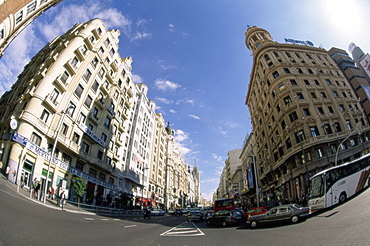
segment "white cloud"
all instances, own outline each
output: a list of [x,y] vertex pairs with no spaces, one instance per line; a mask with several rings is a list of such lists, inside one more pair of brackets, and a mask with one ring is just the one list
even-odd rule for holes
[[222,161],[223,159],[223,157],[216,154],[217,153],[213,153],[211,154],[212,158],[213,158],[218,161]]
[[188,116],[195,119],[200,120],[200,117],[192,114],[189,114]]
[[171,104],[172,102],[172,101],[165,98],[160,98],[158,97],[154,100],[159,101],[165,104]]
[[176,113],[176,111],[172,109],[170,109],[169,112],[172,113]]
[[163,64],[166,62],[162,60],[159,60],[158,63],[161,69],[162,68],[163,70],[174,69],[176,68],[176,66]]
[[152,34],[144,32],[136,32],[136,33],[131,39],[131,41],[134,41],[142,39],[150,39],[152,36]]
[[157,79],[155,82],[155,86],[158,90],[165,91],[171,90],[169,91],[175,91],[176,89],[181,87],[181,85],[175,83],[170,81],[161,79]]
[[224,130],[220,127],[218,127],[219,132],[224,136],[226,136],[228,133],[229,132]]
[[132,81],[133,79],[134,83],[139,84],[143,82],[143,80],[139,75],[135,74],[132,75]]
[[176,30],[175,31],[175,26],[172,24],[170,24],[168,25],[170,29],[169,29],[171,32],[175,32]]
[[184,157],[188,154],[192,152],[193,151],[189,148],[187,146],[191,144],[191,141],[189,137],[189,134],[181,130],[176,130],[174,135],[175,139],[175,145],[179,150]]
[[179,105],[181,103],[188,103],[192,105],[194,105],[195,101],[196,100],[190,99],[184,98],[186,99],[178,100],[177,99],[176,104]]

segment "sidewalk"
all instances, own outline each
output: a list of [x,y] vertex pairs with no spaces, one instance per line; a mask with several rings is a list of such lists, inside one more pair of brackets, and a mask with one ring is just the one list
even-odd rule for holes
[[[62,210],[67,212],[74,213],[93,215],[101,215],[118,216],[123,217],[142,216],[142,214],[134,214],[124,213],[123,210],[105,207],[99,207],[81,203],[79,207],[74,203],[67,200],[63,206],[57,206],[57,202],[55,199],[51,199],[47,198],[44,204],[44,200],[39,200],[32,196],[30,198],[30,193],[28,189],[24,188],[19,188],[19,194],[32,201],[36,203],[53,209]],[[17,185],[13,184],[9,181],[6,180],[4,175],[0,174],[1,181],[17,193]]]

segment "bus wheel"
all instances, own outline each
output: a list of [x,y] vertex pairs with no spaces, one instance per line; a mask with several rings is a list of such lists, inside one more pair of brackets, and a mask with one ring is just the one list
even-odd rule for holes
[[294,223],[298,222],[299,218],[298,216],[294,216],[291,218],[291,222]]
[[342,192],[339,197],[339,203],[343,203],[346,199],[346,193],[344,192]]

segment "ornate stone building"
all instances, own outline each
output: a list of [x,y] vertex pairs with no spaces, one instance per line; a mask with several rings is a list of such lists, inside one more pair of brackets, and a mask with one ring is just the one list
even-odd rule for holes
[[[355,93],[341,70],[325,49],[314,47],[311,42],[295,42],[279,43],[274,41],[269,32],[261,28],[255,26],[247,28],[246,34],[246,47],[252,51],[253,57],[253,64],[246,101],[251,115],[252,126],[255,139],[254,151],[256,158],[259,180],[262,187],[262,201],[272,203],[280,199],[286,199],[292,201],[303,199],[307,196],[308,177],[325,168],[335,165],[336,153],[339,147],[338,164],[358,157],[369,147],[369,126]],[[361,128],[361,135],[357,130]]]

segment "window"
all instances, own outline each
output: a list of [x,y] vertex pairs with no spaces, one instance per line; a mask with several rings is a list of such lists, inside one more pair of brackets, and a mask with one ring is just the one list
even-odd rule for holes
[[54,89],[52,93],[50,94],[49,99],[54,105],[57,105],[58,102],[57,101],[58,98],[60,93],[57,89]]
[[107,135],[104,133],[101,134],[101,138],[105,143],[107,139]]
[[288,68],[284,68],[284,72],[287,74],[290,74],[291,73],[289,69]]
[[98,119],[98,115],[99,111],[95,106],[93,112],[93,117],[96,119]]
[[37,134],[33,132],[30,139],[31,142],[38,146],[41,146],[41,141],[42,141],[41,137]]
[[312,92],[310,93],[312,98],[315,99],[317,98],[315,92]]
[[297,83],[295,79],[291,79],[290,81],[292,85],[297,85]]
[[84,103],[85,106],[89,108],[90,108],[90,107],[92,103],[92,97],[89,95],[88,95]]
[[99,73],[98,73],[101,79],[103,77],[105,73],[105,69],[103,68],[102,67],[99,71]]
[[84,79],[88,82],[92,74],[90,70],[88,69],[86,69],[85,73],[83,75]]
[[97,157],[100,161],[101,160],[103,159],[103,152],[100,150],[98,150]]
[[66,114],[70,116],[71,117],[73,117],[74,111],[75,113],[76,105],[74,103],[70,102],[66,112]]
[[336,132],[342,132],[340,124],[337,122],[336,121],[333,125],[334,128]]
[[106,165],[110,166],[111,164],[111,158],[110,157],[106,157]]
[[70,63],[72,67],[76,68],[79,61],[77,57],[74,57],[71,61]]
[[320,135],[318,130],[317,126],[311,126],[310,129],[311,135],[314,139],[315,138]]
[[78,119],[78,123],[85,123],[86,117],[82,112],[81,112]]
[[329,85],[332,84],[330,80],[331,79],[326,79],[326,83]]
[[304,97],[302,93],[297,93],[297,98],[300,99],[304,99]]
[[48,119],[48,118],[50,114],[47,110],[44,110],[41,115],[41,120],[46,123],[47,123]]
[[296,112],[292,112],[294,113],[289,114],[290,121],[293,122],[298,119],[298,116]]
[[111,119],[108,117],[106,117],[104,124],[105,127],[108,128],[110,127]]
[[4,38],[4,29],[1,29],[0,32],[0,40]]
[[98,65],[99,61],[97,57],[93,57],[95,58],[91,61],[91,64],[95,69],[97,65]]
[[80,84],[78,84],[74,92],[75,95],[79,98],[80,98],[84,89],[82,85]]
[[104,42],[104,43],[107,48],[110,44],[110,40],[107,38]]
[[83,55],[85,55],[87,52],[87,47],[84,45],[80,47],[80,50]]
[[333,91],[333,93],[334,97],[338,97],[338,93],[335,91]]
[[299,74],[303,74],[303,73],[302,69],[299,68],[297,69]]
[[286,144],[287,149],[289,149],[293,146],[292,145],[290,138],[289,137],[286,141],[285,140]]
[[313,74],[313,71],[311,69],[307,69],[307,70],[309,74]]
[[323,108],[322,107],[318,107],[318,110],[319,114],[324,114]]
[[62,161],[67,162],[65,163],[71,164],[71,162],[72,158],[68,155],[66,153],[62,153]]
[[316,153],[319,159],[320,158],[324,157],[324,152],[322,148],[321,147],[316,149]]
[[18,14],[17,12],[15,16],[16,20],[16,24],[20,23],[22,21],[23,17],[23,10],[19,11]]
[[305,138],[303,130],[299,130],[301,131],[296,132],[295,136],[296,134],[296,142],[299,143],[305,140]]
[[274,78],[280,77],[279,76],[279,75],[278,71],[274,71],[272,74]]
[[90,145],[85,142],[83,142],[81,147],[82,151],[86,152],[84,153],[89,153]]
[[328,134],[332,134],[333,132],[331,127],[330,124],[324,124],[325,133]]
[[67,134],[69,126],[68,128],[68,125],[65,123],[63,123],[61,129],[61,134],[65,136]]
[[270,60],[269,56],[266,54],[264,57],[266,61]]
[[329,113],[334,113],[333,108],[330,106],[328,106]]
[[310,85],[309,80],[306,80],[305,78],[304,82],[306,85]]
[[94,80],[94,81],[91,87],[94,92],[96,92],[97,91],[99,87],[99,82],[98,84],[97,80]]
[[75,132],[73,136],[73,140],[72,141],[77,144],[78,144],[80,139],[80,135]]
[[114,56],[115,52],[116,51],[112,48],[109,53],[111,56],[112,58]]
[[319,81],[318,80],[314,80],[315,85],[320,85]]
[[358,142],[356,138],[352,138],[351,140],[350,138],[350,145],[353,147],[359,144],[358,143]]
[[69,74],[66,70],[61,76],[60,79],[62,83],[66,84],[70,75]]
[[303,111],[305,116],[310,116],[311,115],[309,109],[308,108],[304,108]]
[[27,8],[27,15],[34,11],[35,11],[36,7],[36,1],[34,1],[28,5]]
[[322,98],[327,98],[326,94],[323,92],[320,93]]

